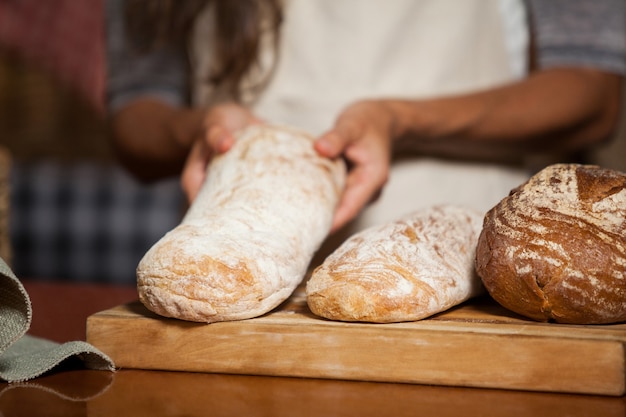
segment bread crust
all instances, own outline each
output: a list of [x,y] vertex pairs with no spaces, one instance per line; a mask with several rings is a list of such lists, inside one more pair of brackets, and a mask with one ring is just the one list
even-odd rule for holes
[[486,214],[476,253],[476,268],[485,286],[493,298],[506,308],[535,320],[577,324],[596,324],[626,321],[626,174],[592,165],[557,164],[545,168],[515,190]]
[[418,211],[398,221],[369,228],[350,237],[315,270],[307,283],[306,289],[308,306],[314,314],[333,320],[385,323],[418,320],[448,309],[483,291],[480,281],[474,271],[474,253],[482,222],[482,214],[460,207],[450,205],[433,207]]
[[329,232],[334,211],[345,182],[345,166],[341,160],[332,161],[319,156],[313,148],[313,137],[297,130],[279,126],[255,125],[241,132],[232,148],[227,152],[213,159],[207,169],[207,180],[179,225],[164,236],[147,252],[137,267],[138,297],[147,308],[160,315],[198,322],[211,322],[246,319],[262,315],[277,306],[289,296],[305,276],[311,258]]

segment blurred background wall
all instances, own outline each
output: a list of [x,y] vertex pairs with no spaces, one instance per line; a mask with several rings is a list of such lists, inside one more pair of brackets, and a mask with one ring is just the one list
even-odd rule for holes
[[10,154],[10,166],[0,160],[8,174],[8,210],[5,214],[0,203],[0,214],[5,225],[0,235],[10,246],[10,254],[0,251],[18,276],[37,279],[118,283],[134,283],[136,265],[147,249],[167,231],[178,223],[183,205],[183,198],[176,179],[148,185],[138,183],[116,164],[113,152],[107,140],[105,105],[105,72],[103,0],[26,0],[14,1],[0,0],[0,146]]

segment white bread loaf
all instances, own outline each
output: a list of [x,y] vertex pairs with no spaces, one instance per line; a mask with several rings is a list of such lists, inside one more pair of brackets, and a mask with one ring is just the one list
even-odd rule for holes
[[179,226],[170,231],[146,253],[137,268],[138,290],[141,302],[150,310],[164,316],[199,322],[212,322],[245,319],[262,315],[277,306],[289,296],[305,276],[311,258],[329,232],[335,208],[345,182],[345,166],[341,160],[333,161],[319,156],[313,148],[313,137],[290,128],[255,125],[241,132],[234,145],[228,152],[213,159],[208,168],[206,181]]
[[474,270],[475,249],[482,222],[482,214],[460,207],[448,205],[434,207],[418,211],[398,221],[369,228],[350,237],[314,271],[306,286],[307,302],[312,313],[332,320],[374,322],[380,323],[418,320],[448,309],[482,292],[482,285]]
[[593,324],[626,321],[626,174],[596,166],[569,164],[557,164],[545,168],[515,190],[487,213],[477,248],[476,268],[491,296],[506,308],[535,320],[579,324]]

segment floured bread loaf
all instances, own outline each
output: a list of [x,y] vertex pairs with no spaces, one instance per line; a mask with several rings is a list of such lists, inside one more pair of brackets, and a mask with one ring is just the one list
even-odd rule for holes
[[520,314],[539,321],[554,321],[562,323],[587,324],[619,322],[626,320],[626,174],[594,166],[567,164],[558,164],[547,167],[511,193],[487,213],[477,249],[476,268],[490,294],[503,306]]
[[207,180],[179,226],[170,231],[146,253],[137,268],[138,290],[141,302],[149,309],[161,315],[192,321],[211,322],[252,318],[266,313],[286,299],[303,279],[312,256],[329,232],[335,207],[341,194],[345,178],[345,168],[342,161],[333,161],[320,157],[312,147],[313,138],[292,129],[257,125],[244,130],[229,151],[213,159],[208,168]]
[[314,271],[306,286],[307,302],[313,314],[333,320],[375,322],[381,323],[419,320],[445,310],[466,300],[480,292],[483,286],[474,271],[474,260],[476,243],[481,229],[482,215],[464,208],[453,206],[438,206],[417,212],[399,221],[369,228],[350,237]]

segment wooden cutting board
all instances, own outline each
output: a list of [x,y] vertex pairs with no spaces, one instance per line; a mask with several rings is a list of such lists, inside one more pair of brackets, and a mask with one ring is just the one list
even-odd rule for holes
[[200,324],[164,318],[151,313],[138,302],[123,305],[91,315],[87,321],[87,341],[111,357],[118,367],[163,370],[357,380],[592,394],[619,396],[626,394],[626,324],[585,326],[539,323],[522,318],[504,309],[487,296],[465,303],[444,313],[416,322],[384,324],[347,323],[330,321],[314,316],[307,307],[303,290],[299,288],[288,301],[267,315],[249,320],[208,324]]

